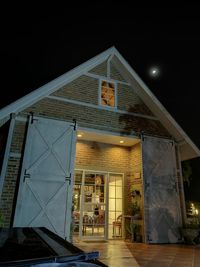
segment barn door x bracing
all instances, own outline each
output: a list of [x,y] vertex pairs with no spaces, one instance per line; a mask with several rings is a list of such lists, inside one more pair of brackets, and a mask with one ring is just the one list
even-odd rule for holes
[[69,239],[70,232],[71,214],[72,183],[71,180],[73,169],[75,150],[75,128],[72,124],[64,122],[40,118],[35,119],[30,119],[28,130],[21,175],[16,209],[14,221],[14,227],[46,227],[60,236],[64,238]]
[[144,190],[145,214],[145,231],[146,241],[149,243],[178,243],[180,238],[179,229],[181,222],[180,203],[177,182],[175,160],[174,144],[172,140],[152,137],[144,135],[142,144],[143,166]]

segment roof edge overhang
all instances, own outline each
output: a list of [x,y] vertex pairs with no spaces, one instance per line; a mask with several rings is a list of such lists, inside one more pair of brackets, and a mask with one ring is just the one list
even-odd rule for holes
[[123,76],[127,79],[134,88],[136,92],[152,111],[157,117],[161,122],[165,128],[167,128],[171,135],[176,141],[180,148],[180,154],[181,160],[186,160],[198,157],[200,157],[200,152],[199,148],[195,145],[189,137],[177,123],[168,112],[160,102],[154,95],[147,86],[129,64],[122,56],[114,46],[67,72],[57,78],[42,86],[21,98],[5,107],[1,109],[0,114],[0,126],[9,120],[11,114],[20,112],[22,110],[38,101],[44,97],[54,92],[61,87],[72,81],[90,70],[99,64],[100,64],[112,56],[114,63],[119,67],[122,72]]
[[115,48],[115,64],[119,66],[124,76],[125,76],[141,98],[148,106],[156,116],[161,122],[165,128],[167,128],[172,137],[176,142],[180,149],[180,157],[182,161],[198,157],[200,157],[200,150],[193,142],[180,126],[173,118],[166,109],[151,91],[148,87],[119,52]]
[[55,79],[49,82],[35,90],[24,96],[12,103],[8,105],[0,110],[0,127],[10,118],[10,114],[20,112],[20,111],[28,106],[33,104],[41,99],[46,96],[54,92],[61,87],[72,81],[106,60],[114,53],[115,49],[113,46],[105,51],[78,66],[67,72]]

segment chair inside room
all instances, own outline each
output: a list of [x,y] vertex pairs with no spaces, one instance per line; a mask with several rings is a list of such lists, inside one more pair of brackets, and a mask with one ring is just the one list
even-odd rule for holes
[[113,237],[122,237],[122,215],[123,214],[119,215],[115,221],[113,221]]

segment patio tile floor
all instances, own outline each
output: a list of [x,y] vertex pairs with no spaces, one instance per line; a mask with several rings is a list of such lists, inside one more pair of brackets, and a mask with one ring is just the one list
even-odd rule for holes
[[200,267],[200,246],[188,246],[181,244],[148,244],[127,242],[120,240],[112,240],[105,242],[88,242],[78,241],[73,244],[87,252],[90,251],[100,251],[100,261],[101,261],[111,267],[139,267],[137,266],[146,267]]

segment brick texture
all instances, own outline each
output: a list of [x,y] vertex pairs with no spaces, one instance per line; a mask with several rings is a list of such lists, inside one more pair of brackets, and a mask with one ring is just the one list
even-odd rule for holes
[[106,77],[107,75],[107,61],[104,61],[104,62],[100,64],[94,68],[89,71],[91,73],[92,73],[102,76]]
[[[65,102],[53,99],[44,98],[19,113],[24,117],[31,112],[38,116],[71,122],[75,118],[79,126],[91,128],[99,130],[104,130],[124,134],[128,134],[134,131],[137,133],[143,132],[149,134],[168,137],[170,136],[167,130],[163,127],[159,121],[139,117],[128,114],[123,114],[104,109],[99,109]],[[98,168],[99,171],[123,172],[125,175],[125,195],[128,195],[128,184],[130,185],[136,171],[141,168],[141,161],[139,161],[139,151],[135,148],[126,148],[105,144],[84,142],[77,145],[77,150],[76,167],[83,168],[94,169]],[[98,104],[98,89],[99,83],[98,79],[91,78],[84,75],[74,81],[56,91],[51,95],[61,97],[65,99],[77,100],[85,103]],[[0,207],[5,218],[4,222],[5,226],[9,226],[13,205],[13,201],[16,191],[16,183],[19,176],[20,168],[20,159],[9,158],[8,166],[1,201]],[[122,110],[149,115],[153,115],[137,95],[132,88],[126,85],[118,83],[118,108]],[[25,139],[26,125],[24,122],[16,121],[11,147],[11,152],[20,154],[23,153],[23,148]],[[104,62],[90,71],[93,73],[105,76],[107,75],[107,63]],[[124,81],[122,76],[111,63],[111,77],[120,81]],[[88,152],[83,156],[85,149]],[[128,204],[129,199],[125,200]]]
[[[96,171],[109,172],[124,173],[124,211],[127,215],[129,208],[129,204],[131,201],[130,188],[133,183],[134,185],[134,174],[141,171],[141,164],[142,166],[141,157],[141,148],[139,143],[131,147],[116,146],[114,145],[96,142],[84,141],[78,141],[76,148],[76,157],[75,168],[78,169],[92,170]],[[142,184],[140,186],[142,189]],[[142,182],[142,176],[141,179]]]
[[11,152],[18,153],[22,153],[24,141],[25,138],[26,124],[27,123],[23,122],[16,121],[14,130],[13,137],[11,145]]
[[1,198],[0,205],[0,210],[3,216],[3,227],[9,227],[10,225],[11,217],[13,206],[13,202],[15,194],[16,185],[19,171],[20,161],[19,159],[11,158],[10,158],[8,162],[7,173],[5,178],[4,185]]
[[52,94],[53,96],[57,96],[69,99],[76,100],[87,103],[98,105],[98,87],[99,85],[98,80],[93,78],[89,77],[83,75],[70,83],[64,86],[63,87]]
[[153,114],[148,108],[142,101],[134,91],[134,89],[127,85],[122,84],[118,84],[117,90],[118,94],[118,107],[121,111],[122,110],[134,113],[138,113],[140,114],[153,116]]
[[159,121],[152,120],[144,118],[134,116],[127,114],[122,114],[114,112],[107,110],[101,110],[90,107],[82,106],[75,104],[67,103],[52,99],[43,99],[26,109],[23,113],[35,112],[33,113],[38,116],[43,116],[48,118],[61,119],[67,121],[71,121],[74,119],[76,119],[79,126],[85,126],[98,129],[118,132],[123,133],[130,133],[131,131],[140,132],[142,131],[149,134],[164,136],[170,136],[166,129],[163,127]]

